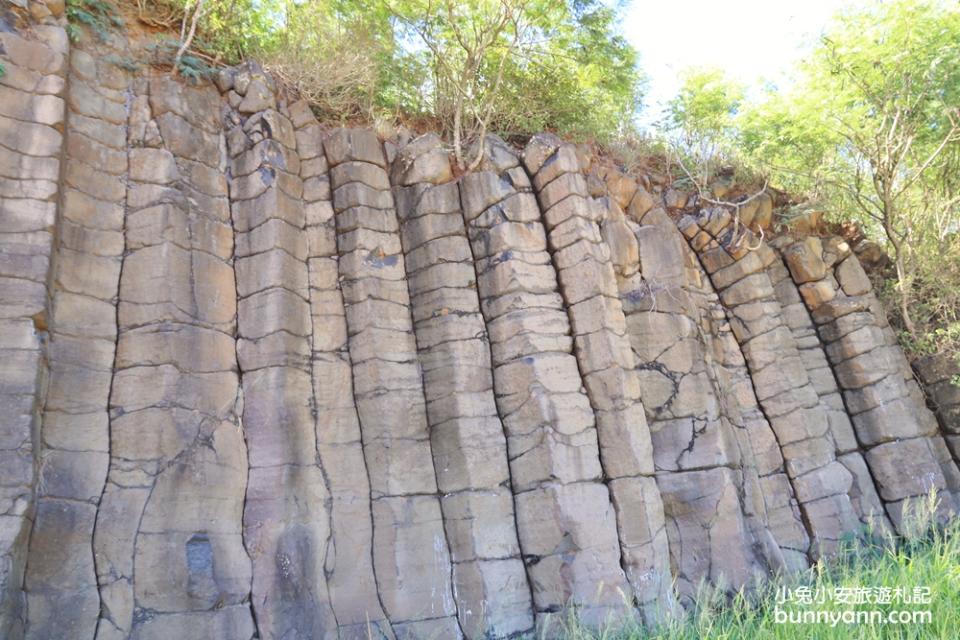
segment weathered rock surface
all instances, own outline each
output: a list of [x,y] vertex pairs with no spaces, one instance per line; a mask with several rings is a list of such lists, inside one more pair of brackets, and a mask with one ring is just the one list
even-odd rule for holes
[[[84,365],[98,370],[98,380],[90,385],[99,392],[84,409],[90,415],[77,417],[77,424],[90,424],[99,438],[98,460],[86,474],[103,474],[106,445],[101,426],[106,424],[106,395],[112,364],[112,337],[97,336],[94,320],[80,339],[98,342],[105,349],[85,356],[76,341],[60,340],[55,348],[48,326],[55,295],[48,283],[55,246],[54,224],[57,218],[65,121],[65,88],[67,71],[67,37],[62,25],[39,25],[33,30],[0,32],[4,71],[0,78],[0,316],[0,488],[0,637],[23,637],[27,620],[24,580],[31,534],[37,518],[51,524],[77,518],[77,527],[91,526],[96,507],[88,504],[82,516],[74,511],[83,507],[58,501],[71,491],[84,493],[96,480],[80,489],[64,471],[77,461],[78,473],[85,473],[75,451],[90,448],[57,428],[58,418],[52,414],[45,420],[65,438],[49,442],[59,450],[51,461],[64,463],[59,475],[42,469],[40,432],[47,389],[61,396]],[[79,558],[74,565],[95,594],[96,586],[89,549],[71,547],[72,539],[61,539],[60,549],[76,549]],[[83,252],[87,238],[82,227],[74,225],[74,233],[58,243]],[[53,576],[62,571],[67,558],[62,555],[39,570]],[[42,471],[57,487],[37,490]],[[62,294],[60,310],[69,312],[69,294]],[[86,297],[80,307],[96,306],[98,302]]]
[[942,432],[955,461],[960,461],[960,362],[956,353],[941,353],[924,357],[914,363],[914,369],[924,388],[928,403],[940,422]]
[[935,413],[930,411],[859,263],[841,239],[791,235],[763,241],[773,202],[766,194],[733,213],[625,174],[550,135],[535,136],[521,152],[490,135],[478,170],[457,177],[437,135],[383,141],[370,129],[324,129],[303,102],[291,102],[255,64],[224,71],[213,84],[188,85],[158,71],[136,78],[109,62],[126,44],[119,38],[68,45],[59,2],[36,2],[35,19],[0,34],[0,354],[0,638],[85,639],[504,638],[535,632],[555,636],[555,621],[572,604],[590,625],[636,615],[649,622],[673,615],[703,581],[732,590],[777,571],[802,568],[866,526],[898,528],[906,502],[938,488],[944,515],[953,514],[960,491],[957,369],[946,357],[915,363]]
[[487,140],[486,162],[480,171],[463,177],[459,185],[462,210],[470,240],[483,316],[489,336],[497,407],[505,430],[519,542],[531,584],[534,610],[541,626],[549,624],[548,615],[572,603],[582,607],[584,618],[596,622],[621,613],[633,598],[622,566],[615,512],[608,487],[603,482],[595,417],[573,351],[570,325],[547,244],[541,212],[526,170],[501,140],[492,137]]
[[610,221],[623,219],[637,239],[640,258],[637,268],[624,271],[619,284],[641,379],[643,401],[653,432],[654,457],[668,520],[671,557],[680,596],[689,601],[704,578],[736,589],[767,571],[806,564],[805,556],[793,557],[806,551],[807,540],[788,484],[776,481],[783,478],[782,457],[765,418],[759,411],[740,348],[733,338],[723,310],[693,252],[661,207],[625,219],[617,208],[610,209]]
[[[893,525],[899,529],[905,500],[924,495],[935,489],[941,493],[940,509],[946,514],[954,513],[960,482],[956,463],[946,443],[936,418],[926,407],[922,393],[885,317],[884,313],[859,262],[841,238],[791,240],[786,237],[781,239],[780,253],[817,328],[820,343],[829,363],[873,484]],[[856,483],[864,486],[865,476]]]
[[425,135],[402,147],[393,165],[394,191],[397,203],[408,290],[410,294],[419,359],[422,372],[433,459],[453,568],[453,589],[459,595],[458,614],[461,628],[467,637],[508,636],[533,629],[531,593],[517,535],[514,498],[511,490],[506,438],[495,400],[489,340],[480,307],[473,258],[461,213],[459,186],[452,182],[448,156],[436,135]]
[[[628,247],[622,247],[613,236],[609,247],[601,233],[602,203],[586,196],[586,183],[574,146],[554,143],[547,137],[535,137],[528,145],[524,160],[539,198],[549,246],[570,325],[577,364],[596,418],[600,460],[616,515],[621,551],[621,563],[635,598],[648,620],[656,621],[672,610],[667,539],[663,509],[654,478],[653,447],[641,400],[641,383],[628,336],[625,314],[619,298],[614,264],[637,264]],[[611,252],[619,250],[624,259],[611,260]]]

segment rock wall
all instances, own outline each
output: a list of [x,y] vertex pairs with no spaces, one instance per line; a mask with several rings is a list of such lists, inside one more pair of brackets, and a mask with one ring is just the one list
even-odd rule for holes
[[922,384],[930,407],[936,414],[946,441],[955,461],[960,460],[960,362],[956,353],[941,353],[925,356],[912,363],[918,379]]
[[1,17],[0,172],[0,638],[121,638],[511,638],[538,629],[550,638],[569,606],[594,626],[635,616],[649,623],[676,615],[704,582],[732,591],[778,571],[797,570],[834,551],[842,537],[900,527],[905,502],[938,488],[945,517],[954,512],[960,484],[952,372],[941,363],[917,364],[941,421],[929,409],[856,258],[840,239],[785,236],[766,241],[770,199],[724,209],[623,174],[551,135],[535,136],[521,151],[489,135],[477,170],[457,176],[437,135],[379,137],[370,129],[324,127],[303,102],[289,101],[255,65],[225,71],[212,83],[189,84],[156,69],[133,74],[115,62],[128,45],[121,36],[68,43],[61,17],[52,11]]
[[[841,238],[793,238],[786,236],[777,240],[782,257],[815,325],[823,350],[832,369],[867,470],[894,526],[899,528],[905,500],[928,493],[933,487],[943,493],[942,510],[953,511],[960,488],[957,467],[935,417],[926,407],[923,394],[887,320],[879,301],[871,290],[870,282],[858,260]],[[865,476],[858,484],[868,488]]]
[[[0,637],[23,637],[26,613],[23,583],[30,532],[37,513],[37,499],[50,492],[37,485],[42,456],[40,426],[43,418],[49,425],[51,447],[70,448],[70,435],[56,425],[74,421],[74,433],[85,429],[83,416],[73,417],[54,407],[42,418],[54,347],[49,326],[58,309],[51,300],[55,225],[65,229],[59,235],[66,250],[83,250],[85,237],[77,218],[67,219],[60,212],[63,166],[66,83],[69,45],[63,27],[57,24],[13,27],[12,16],[3,15],[0,39],[4,72],[0,77],[0,416],[0,622]],[[101,399],[92,401],[99,413],[89,423],[106,425],[106,402]],[[92,322],[85,327],[88,334],[96,334],[105,327]],[[54,380],[51,391],[55,396],[61,383]],[[109,337],[102,343],[112,349],[113,340]],[[68,312],[67,324],[77,316]],[[106,366],[108,373],[112,363],[109,357]],[[56,505],[49,513],[56,518]]]

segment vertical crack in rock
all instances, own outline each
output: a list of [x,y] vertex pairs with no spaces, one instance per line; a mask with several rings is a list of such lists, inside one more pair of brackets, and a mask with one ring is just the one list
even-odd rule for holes
[[622,567],[647,623],[660,622],[674,611],[668,548],[662,501],[654,477],[653,449],[640,395],[641,391],[609,248],[601,236],[600,223],[606,211],[602,203],[589,197],[581,163],[572,144],[562,144],[554,136],[534,136],[524,151],[524,162],[538,196],[550,251],[574,340],[574,354],[596,419],[601,464],[617,517]]
[[956,512],[955,499],[960,483],[956,467],[938,430],[936,419],[929,411],[902,352],[897,346],[883,310],[859,262],[841,238],[818,239],[812,238],[783,242],[779,251],[816,326],[823,348],[832,368],[867,467],[894,527],[900,529],[905,501],[922,497],[934,488],[941,492],[940,509],[944,515]]
[[[126,223],[130,177],[129,173],[131,146],[130,127],[133,102],[135,91],[128,85],[126,89],[127,105],[127,120],[125,130],[125,152],[126,158],[125,167],[126,173],[125,177],[126,186],[122,208],[122,223],[119,231],[120,237],[116,241],[120,256],[114,312],[114,359],[111,373],[115,373],[118,367],[117,354],[121,322],[119,301],[120,293],[120,284],[123,280],[123,267],[127,253],[126,239],[128,234]],[[100,605],[93,638],[108,638],[121,630],[113,620],[109,599],[104,594],[104,589],[115,576],[109,574],[97,552],[97,542],[103,535],[97,528],[101,523],[98,510],[90,542],[98,588],[98,596]],[[106,440],[108,459],[108,467],[102,483],[100,496],[97,503],[98,507],[103,506],[108,487],[110,460],[113,454],[110,444],[112,439],[110,409],[114,404],[113,394],[114,380],[111,376],[106,407],[107,414],[106,427]],[[111,632],[100,628],[105,625],[111,625]]]
[[820,404],[828,417],[830,432],[837,458],[847,469],[853,477],[849,495],[857,515],[865,526],[879,533],[889,532],[890,523],[876,490],[875,483],[864,460],[843,398],[812,319],[785,264],[782,259],[773,262],[767,269],[786,324],[793,334],[809,377],[819,397]]
[[432,458],[425,404],[397,219],[382,147],[372,130],[337,129],[324,140],[324,151],[330,168],[339,270],[345,306],[348,344],[364,454],[370,476],[374,525],[374,565],[380,596],[397,636],[426,637],[433,635],[453,638],[461,636],[451,581],[451,567]]
[[736,590],[781,565],[782,553],[764,521],[765,505],[754,505],[758,492],[752,439],[741,437],[738,419],[726,401],[715,370],[714,352],[721,348],[713,332],[710,291],[703,287],[699,266],[671,220],[638,185],[610,169],[605,176],[596,175],[597,195],[609,190],[601,233],[610,248],[641,388],[640,394],[650,427],[657,483],[663,500],[672,565],[679,595],[685,604],[690,604],[702,580]]
[[303,185],[312,326],[312,348],[313,394],[316,404],[316,437],[320,462],[329,484],[331,529],[325,568],[333,611],[339,626],[340,640],[366,640],[370,638],[392,638],[393,634],[378,592],[373,563],[373,526],[369,478],[363,453],[348,352],[345,310],[339,280],[334,214],[331,199],[327,161],[323,149],[321,128],[305,102],[297,102],[289,108],[295,126],[300,173]]
[[[95,58],[124,45],[117,40],[86,50],[74,49],[69,58],[69,105],[66,115],[55,259],[50,270],[50,341],[47,348],[49,373],[40,438],[36,522],[30,542],[31,559],[24,580],[28,610],[26,638],[51,638],[68,629],[79,638],[93,638],[101,605],[94,554],[95,521],[105,483],[109,458],[108,407],[117,341],[117,294],[123,250],[123,214],[127,165],[125,142],[127,75]],[[90,122],[110,133],[104,137],[93,135],[84,126]],[[108,211],[98,220],[88,214],[85,205]]]
[[[250,480],[249,447],[249,441],[246,437],[246,433],[243,420],[244,397],[243,392],[243,373],[239,365],[239,354],[236,356],[236,366],[238,373],[238,387],[234,407],[238,427],[244,435],[245,452],[247,460],[242,507],[242,511],[246,512],[249,499]],[[247,595],[244,601],[248,606],[256,638],[261,637],[260,624],[257,618],[257,610],[254,605],[254,578],[252,569],[250,575],[250,581]],[[242,534],[243,547],[248,561],[252,564],[252,556],[248,538]],[[235,299],[239,300],[239,292],[235,290]],[[236,254],[234,253],[232,264],[236,264]],[[236,246],[236,235],[234,231],[234,250]],[[234,336],[235,340],[239,337],[235,330]]]
[[[785,471],[779,442],[757,398],[757,392],[741,348],[732,329],[728,313],[714,290],[700,257],[688,246],[662,208],[653,208],[653,201],[639,188],[629,201],[627,210],[631,220],[658,227],[678,242],[685,265],[686,292],[682,297],[695,303],[691,313],[699,314],[701,319],[690,324],[699,336],[707,366],[705,372],[709,377],[722,416],[732,428],[737,438],[743,480],[740,502],[754,536],[754,543],[772,570],[807,568],[810,534],[796,502],[793,487]],[[639,300],[643,306],[657,307],[660,269],[654,258],[648,262],[654,271],[652,284],[647,286]],[[659,346],[653,340],[651,355],[669,362],[679,356],[674,347]],[[636,237],[650,246],[647,251],[641,250],[641,262],[657,244],[657,232],[641,229]],[[673,306],[672,296],[666,299]],[[641,301],[649,295],[650,301]],[[613,184],[608,174],[608,184]]]
[[237,355],[242,376],[244,432],[248,443],[249,477],[243,516],[243,537],[251,559],[253,576],[252,599],[259,636],[262,640],[287,638],[294,634],[322,638],[337,632],[337,621],[332,609],[325,567],[330,536],[329,491],[319,462],[315,421],[313,413],[312,326],[309,297],[306,226],[303,198],[304,185],[298,166],[294,126],[270,91],[261,96],[255,84],[270,82],[253,64],[236,71],[230,92],[252,96],[228,113],[231,164],[230,197],[236,240],[235,263],[238,323]]
[[[29,568],[27,561],[36,518],[38,499],[48,496],[38,488],[39,466],[45,447],[41,437],[42,411],[48,387],[50,292],[56,276],[56,249],[61,243],[58,233],[66,152],[63,132],[67,89],[68,42],[62,25],[29,25],[23,33],[9,28],[0,33],[0,49],[4,54],[5,73],[0,79],[0,168],[4,179],[4,192],[0,198],[0,378],[0,516],[0,638],[22,639],[27,622],[25,581]],[[40,569],[40,582],[53,572]],[[45,526],[54,520],[47,517]]]
[[615,513],[602,475],[594,414],[584,390],[572,348],[570,328],[547,247],[540,209],[526,173],[514,153],[499,139],[488,136],[481,170],[460,179],[462,210],[476,263],[478,289],[491,347],[496,400],[506,433],[520,542],[531,583],[538,626],[544,628],[550,621],[549,616],[573,604],[587,624],[594,625],[627,612],[632,595],[621,567]]
[[95,543],[103,604],[97,639],[157,634],[250,638],[255,634],[249,604],[250,564],[242,542],[241,527],[246,478],[246,451],[236,412],[239,393],[235,348],[236,296],[232,262],[233,248],[218,95],[207,87],[189,88],[169,76],[157,74],[136,80],[128,127],[129,182],[126,190],[125,253],[119,296],[117,353],[110,408],[110,470],[99,513]]
[[785,323],[768,269],[778,258],[766,243],[759,241],[721,206],[704,209],[698,217],[688,216],[678,223],[691,248],[696,252],[731,317],[731,326],[746,359],[760,404],[777,437],[786,468],[811,536],[810,554],[812,559],[834,551],[843,535],[859,531],[860,522],[850,499],[853,476],[837,458],[827,414],[809,377],[792,332]]
[[[226,155],[226,170],[227,190],[231,208],[230,231],[232,252],[231,265],[234,269],[234,300],[238,303],[241,297],[237,280],[236,268],[237,258],[237,233],[232,214],[232,161],[235,152],[241,152],[249,146],[248,140],[239,125],[239,118],[226,106],[221,109],[223,127],[230,130],[230,134],[225,135],[224,144]],[[237,395],[234,407],[238,426],[244,435],[246,462],[246,472],[242,507],[243,513],[247,512],[250,496],[250,442],[243,419],[243,413],[245,402],[243,386],[244,382],[244,374],[240,364],[240,355],[236,345],[240,337],[239,314],[238,308],[234,318],[235,364],[238,375]],[[246,600],[250,613],[256,638],[261,637],[260,624],[257,618],[257,608],[254,603],[254,573],[252,569],[253,553],[251,547],[251,540],[242,528],[242,540],[244,549],[251,566],[249,587]]]
[[520,555],[504,430],[496,409],[489,346],[477,291],[473,259],[461,212],[459,186],[452,179],[449,157],[435,134],[428,134],[402,146],[392,164],[392,179],[419,356],[422,370],[433,461],[437,477],[446,534],[451,551],[454,587],[461,627],[468,638],[509,637],[533,630],[531,591]]

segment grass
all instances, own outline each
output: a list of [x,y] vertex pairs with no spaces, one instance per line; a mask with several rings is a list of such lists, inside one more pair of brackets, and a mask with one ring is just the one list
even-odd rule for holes
[[[687,640],[710,639],[732,640],[803,639],[827,640],[854,639],[960,639],[960,521],[954,519],[944,525],[934,518],[937,497],[934,493],[927,499],[913,503],[905,520],[907,529],[899,539],[885,538],[845,543],[836,557],[797,575],[781,577],[749,592],[740,592],[732,598],[702,588],[696,605],[683,617],[655,629],[645,629],[635,624],[597,631],[586,628],[573,617],[554,621],[552,627],[563,626],[562,640]],[[855,603],[837,601],[833,596],[858,599],[856,588],[870,589],[870,595],[893,600],[888,603]],[[915,612],[906,615],[920,616],[902,624],[867,622],[868,616],[883,617],[898,611]],[[900,590],[913,597],[915,588],[929,589],[929,604],[909,603],[897,599]],[[804,604],[797,600],[806,594],[827,594],[826,603]],[[820,611],[821,623],[800,623],[801,615],[814,616]],[[927,622],[921,622],[924,611],[929,613]],[[788,592],[793,595],[792,601],[782,597]],[[831,626],[831,618],[839,621]]]

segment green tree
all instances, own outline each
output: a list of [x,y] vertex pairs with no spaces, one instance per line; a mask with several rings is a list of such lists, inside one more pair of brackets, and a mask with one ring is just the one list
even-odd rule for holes
[[745,109],[736,121],[746,160],[767,172],[775,183],[801,189],[843,215],[859,218],[866,228],[884,239],[896,266],[896,309],[905,330],[915,338],[918,331],[913,312],[918,299],[944,293],[930,290],[932,258],[950,254],[955,245],[958,201],[957,175],[960,140],[960,12],[954,4],[932,0],[899,0],[875,3],[859,11],[839,15],[804,66],[793,91]]
[[322,117],[329,120],[361,118],[371,118],[376,109],[393,103],[383,97],[393,89],[391,78],[394,73],[395,36],[391,18],[382,5],[357,2],[353,0],[261,0],[261,10],[269,6],[272,19],[271,27],[245,44],[245,57],[253,57],[311,102]]
[[430,73],[406,92],[430,96],[431,109],[451,139],[460,167],[475,166],[480,158],[464,159],[463,145],[490,130],[506,133],[526,133],[549,128],[580,136],[608,137],[630,125],[639,105],[642,79],[637,70],[636,53],[614,29],[618,10],[597,0],[573,0],[569,3],[546,0],[393,0],[388,7],[403,28],[400,50],[407,55],[419,56]]
[[451,141],[461,167],[476,164],[476,158],[466,158],[468,143],[489,131],[515,136],[548,129],[574,137],[607,140],[630,128],[640,104],[643,79],[637,67],[637,53],[616,30],[622,5],[600,0],[268,0],[138,0],[142,19],[180,33],[180,41],[174,50],[182,56],[191,46],[219,62],[234,63],[249,56],[257,59],[305,95],[326,118],[433,117]]
[[508,79],[500,96],[494,126],[497,131],[508,134],[554,129],[576,139],[591,139],[607,142],[630,130],[641,106],[645,78],[638,66],[637,53],[616,29],[620,7],[592,0],[575,0],[567,6],[560,5],[553,22],[542,27],[542,43],[534,56],[519,56],[506,70]]
[[664,127],[680,146],[682,151],[698,164],[699,170],[697,178],[701,184],[707,180],[712,172],[732,155],[735,137],[735,118],[744,100],[745,88],[728,77],[720,68],[691,68],[681,74],[682,85],[678,93],[668,104]]
[[735,123],[738,160],[758,172],[769,175],[778,188],[821,202],[831,198],[831,183],[841,172],[837,164],[842,161],[836,156],[841,142],[833,127],[824,118],[819,117],[817,97],[805,92],[798,92],[785,95],[771,89],[760,101],[745,104],[737,116]]
[[880,5],[874,10],[842,17],[834,30],[825,38],[810,67],[811,84],[821,94],[830,94],[835,104],[831,116],[850,156],[853,181],[848,192],[861,213],[881,226],[892,251],[897,272],[901,316],[908,332],[916,333],[910,310],[914,262],[909,255],[915,245],[918,228],[927,216],[917,220],[916,187],[923,186],[923,178],[937,171],[949,154],[943,153],[960,142],[960,123],[957,110],[960,101],[960,13],[937,3],[909,1]]

